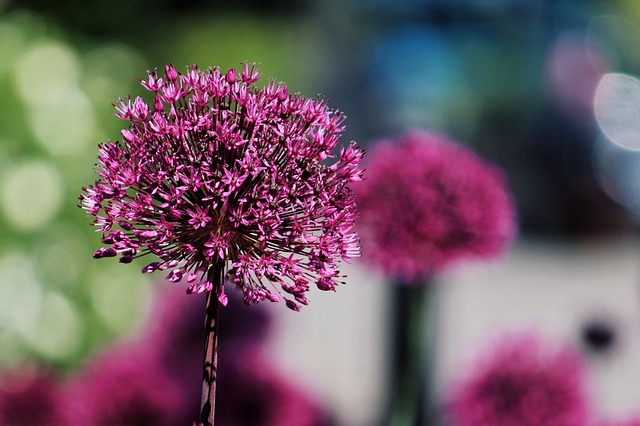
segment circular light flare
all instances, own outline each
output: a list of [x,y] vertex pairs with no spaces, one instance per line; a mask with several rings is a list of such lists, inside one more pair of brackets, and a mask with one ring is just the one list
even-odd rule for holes
[[64,108],[57,105],[49,104],[35,105],[30,108],[27,118],[30,126],[38,142],[51,154],[55,156],[59,155],[74,154],[87,150],[91,145],[86,142],[96,139],[96,133],[95,118],[91,104],[87,96],[76,89],[67,93]]
[[70,48],[60,43],[52,41],[48,41],[32,47],[26,52],[22,56],[14,65],[14,80],[19,93],[25,102],[30,105],[36,105],[44,102],[48,104],[57,103],[58,107],[66,104],[66,99],[70,91],[78,90],[79,65],[75,54]]
[[84,283],[80,280],[86,269],[86,261],[88,249],[85,242],[85,236],[80,233],[77,226],[72,226],[74,224],[57,222],[38,233],[33,252],[39,275],[46,278],[48,284],[52,284],[67,292],[71,291]]
[[96,131],[95,117],[91,103],[86,95],[79,87],[80,64],[75,54],[68,46],[57,42],[50,41],[33,46],[15,63],[13,75],[16,88],[27,109],[27,120],[38,141],[48,151],[53,155],[72,154],[87,148],[86,140],[92,140]]
[[82,321],[74,306],[62,295],[53,291],[49,291],[44,295],[41,311],[36,326],[28,333],[24,337],[27,344],[36,351],[50,359],[66,359],[73,355],[80,349],[83,332]]
[[60,209],[62,200],[62,180],[60,174],[53,163],[42,160],[31,160],[6,171],[0,183],[0,207],[10,224],[23,231],[33,231],[50,222]]
[[37,278],[34,266],[27,255],[16,253],[12,253],[0,258],[0,322],[4,328],[11,330],[22,336],[26,335],[36,328],[43,303],[43,285]]
[[636,221],[640,221],[640,151],[635,151],[613,143],[608,138],[602,137],[597,140],[594,152],[594,161],[598,179],[600,186],[609,197],[622,206],[629,212]]
[[136,81],[140,70],[145,68],[145,62],[141,56],[129,46],[114,43],[98,46],[87,53],[83,58],[82,66],[83,70],[81,86],[87,95],[101,105],[111,110],[111,105],[104,103],[104,99],[117,99],[132,81]]
[[597,87],[594,99],[594,109],[596,118],[600,128],[610,141],[620,146],[633,150],[640,150],[640,80],[629,75],[618,73],[608,73],[601,78]]
[[144,279],[137,268],[135,270],[115,267],[109,268],[103,267],[98,269],[89,280],[90,301],[93,309],[111,331],[117,334],[125,334],[131,332],[141,318],[150,295],[151,288],[147,285],[143,285]]
[[[21,29],[16,25],[6,22],[2,22],[0,25],[0,55],[3,59],[0,63],[0,75],[4,74],[10,70],[11,66],[23,51],[25,42],[25,37]],[[2,3],[0,0],[0,6]]]

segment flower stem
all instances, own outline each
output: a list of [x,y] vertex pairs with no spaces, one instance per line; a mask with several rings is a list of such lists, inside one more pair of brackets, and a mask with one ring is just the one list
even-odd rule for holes
[[421,284],[401,283],[393,287],[392,337],[391,372],[389,417],[385,424],[391,426],[415,426],[424,422],[429,408],[424,406],[428,390],[424,382],[428,374],[429,352],[427,345],[428,339],[426,335],[429,330],[428,317],[429,300],[432,292],[432,283]]
[[207,426],[214,426],[216,382],[217,376],[217,351],[218,329],[218,308],[219,302],[215,290],[207,292],[205,323],[205,331],[206,333],[205,340],[202,391],[200,418],[200,422]]

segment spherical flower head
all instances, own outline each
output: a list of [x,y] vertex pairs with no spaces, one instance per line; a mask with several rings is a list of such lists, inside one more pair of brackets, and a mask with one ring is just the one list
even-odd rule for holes
[[393,140],[378,141],[369,150],[366,167],[367,179],[355,187],[360,215],[358,230],[363,244],[364,260],[377,266],[388,275],[398,279],[404,283],[418,283],[460,258],[493,256],[502,252],[513,237],[516,229],[514,208],[503,173],[495,166],[488,164],[468,149],[442,136],[414,129]]
[[322,99],[306,99],[298,94],[289,94],[286,84],[270,81],[264,89],[254,86],[260,75],[255,67],[245,63],[241,71],[212,68],[202,71],[193,65],[184,75],[168,65],[162,77],[152,70],[142,85],[153,94],[153,101],[148,104],[140,98],[120,100],[116,106],[118,117],[130,124],[122,133],[123,140],[99,145],[96,183],[83,189],[80,206],[91,216],[105,246],[94,253],[95,258],[120,256],[120,262],[127,263],[150,253],[158,258],[142,267],[145,273],[166,269],[171,282],[187,281],[189,293],[215,291],[222,304],[226,303],[222,282],[226,279],[242,291],[247,304],[285,299],[286,305],[295,311],[308,302],[305,294],[314,283],[320,290],[334,290],[340,279],[338,261],[360,256],[359,240],[352,228],[357,214],[349,183],[361,180],[363,174],[358,165],[364,153],[352,143],[334,153],[343,129],[344,115],[328,108]]
[[531,334],[505,340],[497,346],[464,378],[453,387],[446,408],[446,414],[455,426],[583,426],[587,424],[588,410],[585,382],[585,364],[575,351],[569,348],[553,349],[545,348],[541,342]]
[[67,426],[64,408],[64,399],[61,395],[61,387],[59,379],[52,373],[29,366],[19,366],[12,371],[0,373],[0,426],[46,425],[53,426]]

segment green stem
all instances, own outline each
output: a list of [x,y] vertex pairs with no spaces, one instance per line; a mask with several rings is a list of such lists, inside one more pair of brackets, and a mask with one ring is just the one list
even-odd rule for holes
[[388,426],[415,426],[422,422],[428,407],[424,407],[428,389],[424,382],[428,364],[427,332],[429,331],[428,310],[432,289],[432,283],[400,283],[393,287],[393,304],[391,314],[392,351],[391,356],[390,410]]

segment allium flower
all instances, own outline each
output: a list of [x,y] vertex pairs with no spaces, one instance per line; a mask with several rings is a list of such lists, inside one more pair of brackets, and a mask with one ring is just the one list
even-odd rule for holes
[[160,259],[149,263],[142,270],[147,273],[165,269],[171,282],[186,280],[189,292],[215,291],[223,304],[226,300],[222,284],[225,278],[242,290],[246,304],[284,298],[288,307],[295,310],[308,302],[305,294],[312,283],[322,290],[333,290],[338,282],[337,260],[359,256],[360,250],[358,239],[352,228],[356,214],[354,197],[346,184],[360,180],[362,171],[357,167],[364,153],[353,144],[342,148],[337,159],[333,153],[343,129],[343,115],[328,108],[326,102],[289,94],[285,84],[271,81],[262,89],[254,85],[260,75],[255,67],[244,63],[242,71],[231,70],[223,74],[217,67],[203,71],[191,66],[184,75],[168,65],[162,78],[153,70],[141,84],[155,96],[149,105],[140,98],[120,100],[116,107],[118,117],[130,123],[122,132],[123,140],[99,145],[98,181],[82,190],[81,205],[91,217],[106,246],[94,253],[95,258],[118,256],[123,264],[150,253]]
[[576,352],[568,348],[557,350],[547,350],[539,340],[530,335],[504,341],[492,350],[487,357],[482,359],[473,371],[453,388],[446,408],[448,416],[456,426],[583,426],[587,424],[588,410],[585,382],[585,364]]
[[183,413],[182,386],[164,373],[161,365],[152,352],[143,347],[131,345],[107,349],[94,358],[90,362],[69,385],[69,426],[110,426],[117,425],[156,426],[173,426],[181,423]]
[[46,425],[51,426],[68,426],[65,415],[64,406],[64,400],[60,393],[61,387],[58,378],[52,374],[29,366],[16,368],[11,372],[0,372],[0,426]]
[[514,208],[502,172],[496,167],[486,163],[469,150],[441,136],[414,129],[393,140],[380,141],[370,149],[367,160],[367,180],[355,187],[360,214],[358,231],[361,237],[366,260],[378,266],[387,274],[400,279],[405,283],[417,283],[460,258],[478,256],[486,257],[500,253],[515,234]]

